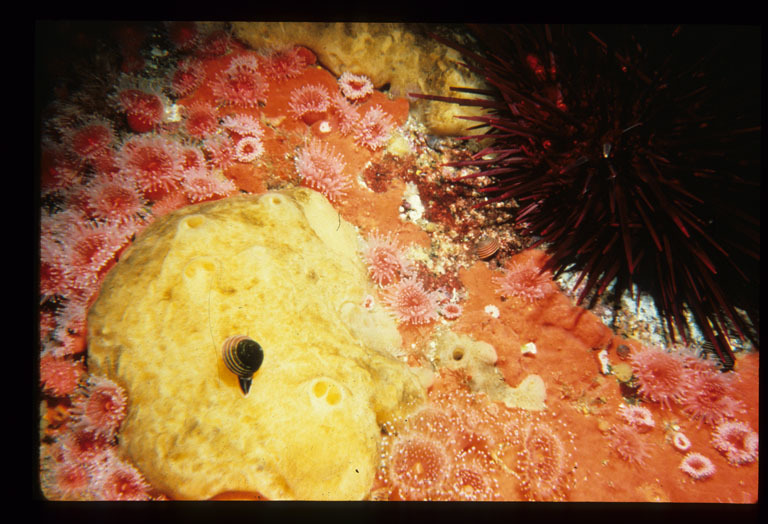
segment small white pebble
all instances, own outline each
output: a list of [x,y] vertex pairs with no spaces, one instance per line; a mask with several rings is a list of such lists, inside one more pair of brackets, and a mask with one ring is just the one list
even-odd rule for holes
[[328,121],[323,121],[319,124],[318,128],[319,132],[324,133],[328,133],[332,130]]
[[499,309],[494,305],[488,305],[483,309],[486,313],[494,318],[499,318],[500,314]]
[[682,433],[678,431],[673,436],[673,444],[676,449],[683,452],[688,451],[691,447],[691,443],[689,439]]
[[602,349],[597,355],[597,357],[600,363],[601,369],[601,374],[607,375],[611,373],[610,362],[608,358],[608,353],[606,349]]
[[537,349],[535,343],[533,342],[529,342],[527,343],[522,345],[521,348],[521,353],[524,354],[530,354],[534,355],[537,353]]
[[418,193],[418,188],[413,182],[408,182],[404,191],[403,198],[409,205],[409,209],[405,213],[409,220],[415,222],[422,218],[425,210]]
[[164,120],[167,122],[179,122],[183,119],[180,108],[177,104],[172,104],[165,109],[164,116]]

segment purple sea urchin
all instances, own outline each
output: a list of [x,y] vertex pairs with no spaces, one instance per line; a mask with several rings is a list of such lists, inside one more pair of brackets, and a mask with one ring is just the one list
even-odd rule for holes
[[480,96],[465,98],[418,94],[412,96],[487,109],[483,116],[463,117],[489,129],[475,138],[490,139],[490,144],[467,160],[448,165],[480,168],[464,178],[488,177],[492,182],[481,190],[489,197],[480,203],[508,202],[519,227],[550,247],[549,267],[558,273],[574,267],[581,271],[576,286],[585,281],[578,302],[599,296],[614,282],[615,298],[636,285],[653,297],[672,341],[676,332],[688,342],[690,333],[683,309],[689,308],[696,323],[728,369],[734,362],[727,331],[732,327],[741,338],[750,338],[757,346],[759,267],[759,48],[758,27],[624,27],[612,26],[506,27],[473,25],[474,41],[465,45],[434,36],[464,54],[465,66],[487,80],[488,89],[453,87],[453,91]]

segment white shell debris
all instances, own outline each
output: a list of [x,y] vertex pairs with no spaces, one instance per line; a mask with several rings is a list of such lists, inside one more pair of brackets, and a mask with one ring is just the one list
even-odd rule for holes
[[494,318],[499,318],[500,314],[499,309],[494,305],[486,305],[484,309],[485,313],[486,313]]
[[528,354],[534,355],[537,353],[537,349],[535,343],[533,342],[529,342],[527,343],[522,345],[520,349],[523,355]]
[[402,198],[408,203],[408,210],[401,206],[399,210],[402,218],[415,222],[422,218],[425,210],[418,193],[418,187],[413,183],[408,181]]
[[319,124],[318,129],[319,132],[325,134],[329,133],[331,131],[331,127],[328,121],[324,120]]
[[602,349],[597,355],[598,360],[600,363],[601,368],[600,370],[602,374],[607,375],[611,373],[611,368],[607,349]]
[[169,122],[180,122],[182,119],[182,115],[180,106],[176,104],[172,104],[165,109],[164,116],[164,121]]

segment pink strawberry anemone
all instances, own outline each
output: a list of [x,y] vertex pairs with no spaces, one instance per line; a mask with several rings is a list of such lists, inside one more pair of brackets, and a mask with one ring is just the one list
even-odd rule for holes
[[661,349],[648,347],[632,353],[630,359],[634,374],[638,379],[640,385],[638,390],[641,395],[654,402],[658,402],[666,408],[670,408],[672,403],[679,403],[684,399],[687,391],[687,382],[688,374],[680,358]]
[[390,234],[382,235],[377,232],[372,232],[368,237],[362,253],[368,267],[371,279],[379,286],[386,286],[395,282],[400,276],[409,272],[411,268],[410,264],[403,254],[402,247]]
[[357,75],[347,72],[343,72],[338,80],[338,83],[342,93],[348,100],[357,100],[364,99],[373,92],[373,85],[369,78],[364,75]]
[[258,107],[259,103],[266,101],[270,85],[259,71],[257,61],[240,56],[232,59],[228,68],[220,73],[215,80],[212,87],[214,95],[218,102],[227,105],[243,107]]
[[462,312],[462,308],[459,304],[453,303],[448,303],[441,306],[439,309],[439,314],[448,320],[453,320],[457,319],[461,316]]
[[202,64],[199,60],[189,58],[181,59],[172,75],[171,82],[171,86],[173,91],[177,96],[182,97],[187,96],[194,92],[202,83],[205,76]]
[[124,143],[118,154],[118,162],[121,174],[135,179],[144,196],[154,200],[166,194],[171,190],[179,185],[183,177],[183,162],[182,149],[178,143],[166,137],[149,135],[147,136],[136,136]]
[[73,407],[73,411],[79,418],[78,425],[86,430],[99,434],[110,440],[117,434],[117,430],[125,415],[127,406],[127,397],[123,388],[108,378],[93,375],[89,377],[85,396],[79,398]]
[[679,451],[683,452],[688,451],[691,447],[691,443],[687,436],[681,432],[677,431],[679,432],[675,432],[672,438],[673,446]]
[[393,311],[400,322],[415,324],[426,324],[436,319],[440,297],[438,292],[425,290],[421,282],[414,276],[409,276],[384,289],[382,293],[382,301]]
[[107,149],[112,143],[114,139],[114,134],[111,125],[105,121],[95,120],[71,132],[69,139],[69,143],[72,151],[78,155],[87,159],[95,159]]
[[296,77],[309,65],[314,62],[314,55],[298,46],[289,49],[275,50],[267,54],[264,58],[263,69],[264,73],[269,79],[278,80],[283,80]]
[[510,297],[514,296],[519,297],[529,302],[534,302],[543,298],[552,293],[554,289],[551,272],[546,271],[542,273],[539,268],[531,259],[523,263],[517,262],[513,262],[509,264],[508,268],[503,269],[501,276],[497,276],[493,280],[497,287],[497,292],[503,296]]
[[138,89],[126,89],[119,92],[118,97],[125,113],[127,122],[130,128],[137,133],[145,133],[154,129],[159,125],[163,118],[165,110],[165,106],[163,98],[155,92]]
[[638,406],[623,405],[619,407],[619,413],[627,424],[636,428],[640,432],[646,432],[651,430],[656,425],[651,413],[646,407]]
[[297,155],[295,161],[296,168],[301,178],[301,184],[321,192],[332,202],[337,202],[345,196],[350,185],[350,181],[345,173],[346,163],[341,155],[331,146],[325,142],[317,140],[311,140]]
[[235,148],[235,156],[239,162],[248,163],[253,161],[260,157],[263,154],[264,150],[263,144],[259,138],[255,136],[245,136],[238,141]]
[[201,139],[205,139],[216,131],[218,127],[218,115],[215,106],[208,102],[197,101],[186,108],[184,112],[185,116],[185,126],[188,134],[194,138]]
[[635,429],[626,424],[612,426],[609,436],[610,447],[614,449],[623,460],[639,465],[645,464],[650,456],[650,449],[648,443],[639,435]]
[[327,90],[323,85],[315,84],[307,84],[293,90],[290,96],[289,108],[294,117],[302,119],[308,126],[323,118],[330,105],[330,96]]
[[396,125],[391,116],[385,112],[380,106],[376,105],[368,109],[363,116],[357,121],[354,131],[354,138],[357,143],[373,151],[380,149],[387,144]]
[[690,372],[690,379],[687,383],[687,389],[685,397],[682,403],[684,411],[689,414],[691,418],[705,424],[713,426],[728,418],[733,418],[744,409],[742,403],[732,396],[733,389],[730,378],[714,370]]
[[712,444],[720,453],[724,455],[729,462],[735,465],[742,465],[751,463],[757,460],[759,448],[759,439],[758,434],[749,427],[746,423],[736,421],[732,422],[725,422],[717,426],[716,430],[712,435]]
[[147,204],[139,190],[135,180],[131,178],[112,176],[105,176],[98,179],[88,186],[85,195],[85,203],[90,215],[97,219],[119,223],[126,223],[139,217]]
[[692,452],[686,455],[680,465],[680,470],[696,480],[702,480],[710,477],[715,473],[716,469],[710,459],[700,453]]
[[57,397],[64,397],[72,393],[76,390],[80,379],[84,373],[84,369],[80,363],[67,358],[58,358],[50,354],[46,354],[41,357],[40,364],[40,381],[45,391]]

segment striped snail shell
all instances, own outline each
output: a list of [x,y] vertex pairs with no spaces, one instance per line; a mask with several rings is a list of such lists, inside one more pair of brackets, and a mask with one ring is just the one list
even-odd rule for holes
[[490,258],[500,249],[500,245],[497,239],[484,234],[479,240],[476,245],[476,254],[480,259],[485,260]]
[[227,368],[233,373],[238,376],[240,387],[244,394],[247,395],[251,385],[253,375],[261,366],[264,356],[261,346],[255,341],[243,335],[236,335],[228,338],[224,343],[222,351],[222,357]]

